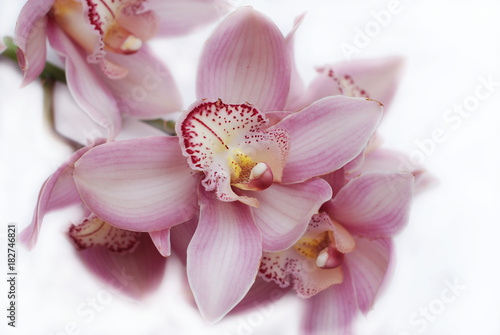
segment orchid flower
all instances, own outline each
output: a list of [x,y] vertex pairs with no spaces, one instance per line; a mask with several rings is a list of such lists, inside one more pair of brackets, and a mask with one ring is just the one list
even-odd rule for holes
[[336,193],[334,197],[322,207],[321,212],[313,216],[304,235],[289,249],[276,253],[263,253],[259,274],[264,279],[275,282],[281,287],[291,286],[299,297],[306,298],[302,333],[307,335],[338,334],[351,334],[353,321],[359,308],[364,314],[369,311],[389,269],[392,257],[392,238],[408,221],[413,190],[414,176],[409,172],[366,172],[352,179]]
[[[85,215],[78,224],[72,224],[67,233],[69,238],[79,252],[77,254],[90,271],[100,279],[115,289],[132,297],[138,299],[154,291],[159,285],[163,276],[166,264],[166,259],[160,255],[148,234],[128,231],[111,226],[93,214],[85,208]],[[47,212],[74,205],[83,205],[72,177],[75,162],[86,152],[94,146],[104,142],[100,141],[92,144],[77,151],[48,178],[41,188],[32,223],[20,234],[20,242],[31,250],[36,244],[44,216]]]
[[154,242],[164,250],[169,244],[170,228],[199,215],[198,225],[187,251],[187,270],[188,280],[201,313],[208,322],[217,322],[240,301],[250,288],[258,272],[262,251],[279,251],[291,247],[303,234],[311,217],[332,196],[330,185],[318,176],[335,171],[360,154],[381,118],[382,109],[378,101],[340,96],[321,99],[270,126],[269,121],[277,111],[283,110],[287,101],[291,75],[290,56],[284,36],[268,18],[249,7],[242,7],[226,18],[207,41],[202,52],[197,81],[197,101],[182,114],[176,125],[177,137],[151,137],[103,144],[88,151],[76,162],[73,177],[82,200],[92,213],[113,226],[132,231],[150,232]]
[[24,74],[23,85],[27,85],[39,76],[45,65],[46,53],[46,39],[64,61],[68,86],[78,105],[89,114],[94,121],[108,131],[110,140],[120,131],[121,116],[126,115],[142,119],[152,119],[181,109],[181,98],[175,82],[166,66],[152,54],[145,42],[156,36],[170,36],[186,33],[195,27],[214,20],[224,13],[229,7],[224,1],[216,0],[199,1],[193,0],[119,0],[115,1],[103,0],[29,0],[23,8],[18,19],[15,35],[15,40],[18,47],[18,60]]

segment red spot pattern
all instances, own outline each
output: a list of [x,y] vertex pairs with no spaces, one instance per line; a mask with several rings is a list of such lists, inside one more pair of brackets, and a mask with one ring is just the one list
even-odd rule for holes
[[326,67],[319,70],[321,74],[322,73],[326,75],[336,82],[340,90],[341,94],[352,97],[364,97],[369,98],[369,97],[366,91],[357,86],[351,76],[347,75],[336,75],[333,69],[329,67]]
[[77,249],[82,250],[98,245],[104,246],[111,251],[121,253],[128,252],[132,252],[138,244],[141,233],[129,231],[113,227],[97,217],[86,219],[79,225],[71,225],[68,234]]
[[248,139],[263,136],[257,132],[267,123],[264,113],[249,105],[245,104],[237,105],[225,104],[220,99],[215,102],[203,102],[191,110],[181,124],[181,131],[180,135],[183,140],[184,150],[188,156],[193,169],[205,171],[212,165],[213,161],[214,155],[224,149],[228,150],[232,141],[234,146],[239,145],[233,141],[238,141],[242,134]]

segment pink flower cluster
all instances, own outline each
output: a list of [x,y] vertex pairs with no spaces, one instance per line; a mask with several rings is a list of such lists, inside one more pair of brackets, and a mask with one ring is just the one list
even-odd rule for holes
[[[68,88],[78,105],[107,135],[76,151],[41,187],[32,223],[23,232],[20,239],[29,248],[35,247],[46,212],[78,204],[86,212],[67,232],[84,263],[100,278],[114,286],[112,273],[125,266],[133,275],[133,285],[128,285],[125,293],[137,298],[153,292],[161,282],[168,257],[180,256],[185,263],[189,286],[201,315],[209,323],[219,322],[229,311],[246,309],[251,301],[277,287],[294,292],[305,304],[301,333],[306,334],[352,334],[355,315],[369,312],[391,266],[393,249],[392,238],[407,224],[413,195],[430,180],[424,171],[401,171],[398,153],[382,149],[376,129],[396,90],[402,63],[398,57],[327,65],[319,70],[316,78],[306,89],[294,64],[293,40],[302,16],[286,38],[271,20],[251,7],[240,7],[221,22],[205,44],[199,62],[195,87],[197,100],[179,115],[175,128],[176,136],[157,135],[117,141],[124,115],[149,120],[183,108],[173,77],[145,44],[151,37],[176,35],[213,20],[229,9],[221,1],[127,0],[30,0],[21,13],[16,32],[19,63],[24,72],[24,85],[32,82],[45,66],[46,38],[64,62]],[[130,95],[138,84],[149,90],[147,98],[131,100]],[[151,69],[163,76],[146,76]]]

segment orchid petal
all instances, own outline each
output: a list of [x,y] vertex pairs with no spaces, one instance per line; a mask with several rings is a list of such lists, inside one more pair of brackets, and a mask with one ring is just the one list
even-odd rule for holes
[[302,335],[327,335],[331,334],[340,335],[353,335],[352,323],[357,313],[357,306],[355,300],[355,293],[352,278],[349,269],[344,269],[344,280],[342,284],[334,285],[305,301],[305,314],[302,321]]
[[260,310],[272,310],[272,305],[287,294],[289,290],[281,288],[274,283],[267,282],[258,276],[251,288],[247,294],[229,314],[229,315],[233,315],[237,313],[241,313],[246,312],[252,309],[254,310],[257,308]]
[[162,256],[167,257],[171,255],[170,233],[170,229],[165,229],[163,230],[151,232],[149,233],[152,240],[158,250]]
[[66,85],[62,83],[56,82],[55,84],[53,96],[54,102],[54,120],[57,131],[59,133],[65,137],[83,145],[98,138],[109,138],[110,136],[105,128],[104,128],[97,123],[81,108],[77,104]]
[[92,148],[92,145],[81,149],[76,152],[53,173],[44,183],[40,191],[34,215],[31,224],[23,230],[20,236],[20,240],[23,245],[30,250],[34,247],[37,241],[45,213],[54,210],[81,202],[80,196],[77,191],[72,176],[74,164],[81,156]]
[[78,47],[74,45],[72,40],[53,22],[49,20],[48,29],[49,40],[52,46],[65,60],[66,76],[69,89],[80,107],[87,112],[94,121],[109,131],[110,138],[114,138],[119,131],[121,126],[121,118],[118,109],[117,102],[107,87],[99,78],[93,65],[87,62],[85,52]]
[[306,13],[305,12],[299,16],[294,19],[294,25],[292,29],[286,37],[286,39],[291,61],[291,72],[290,89],[285,109],[297,111],[300,108],[294,109],[290,109],[289,106],[294,106],[295,102],[303,97],[305,93],[305,85],[298,72],[295,61],[294,46],[294,37],[297,30],[301,24],[304,18]]
[[358,305],[362,312],[366,314],[370,309],[384,280],[387,276],[388,271],[392,257],[393,245],[391,239],[385,239],[369,240],[361,238],[356,238],[356,248],[352,253],[346,254],[344,261],[351,273],[356,291],[356,297]]
[[198,70],[197,87],[197,94],[198,99],[222,100],[226,103],[250,103],[265,112],[273,110],[282,110],[286,102],[290,86],[290,79],[291,71],[290,58],[285,39],[275,24],[262,14],[249,7],[240,7],[223,21],[206,43],[203,50]]
[[331,217],[343,225],[352,234],[368,238],[386,238],[391,237],[401,230],[408,221],[414,181],[414,176],[409,173],[367,173],[353,179],[337,193],[331,202],[325,204],[324,208]]
[[217,200],[211,193],[207,193],[201,186],[199,192],[201,208],[199,224],[188,248],[187,259],[187,267],[188,279],[196,301],[202,315],[207,322],[214,323],[218,321],[232,309],[246,294],[254,282],[259,266],[262,249],[261,235],[254,222],[249,207],[238,202],[227,203]]
[[253,215],[256,223],[262,234],[263,244],[263,250],[270,252],[277,252],[291,247],[305,232],[312,215],[318,212],[321,205],[332,197],[331,187],[322,179],[317,178],[302,183],[287,185],[274,184],[269,188],[263,191],[257,192],[252,192],[252,194],[259,202],[259,208],[252,209]]
[[342,187],[344,187],[348,181],[346,179],[345,172],[343,168],[340,169],[335,171],[331,173],[321,176],[321,178],[328,182],[333,191],[333,195],[336,195]]
[[187,252],[189,244],[196,230],[199,220],[199,216],[195,215],[189,220],[171,228],[171,248],[174,253],[179,257],[184,266],[187,264]]
[[231,6],[225,0],[171,0],[167,1],[161,0],[149,0],[144,4],[145,10],[150,10],[156,13],[160,19],[160,23],[158,35],[163,36],[176,36],[185,34],[201,26],[205,25],[214,21],[221,17],[230,10]]
[[370,101],[360,98],[350,98],[342,96],[335,96],[322,99],[298,112],[287,117],[270,129],[286,129],[290,136],[290,153],[283,174],[282,183],[291,183],[303,181],[316,176],[327,174],[340,168],[355,157],[363,150],[381,118],[382,112],[380,104],[375,101]]
[[157,118],[169,113],[182,110],[182,103],[180,93],[174,80],[168,68],[158,59],[153,54],[149,48],[143,45],[138,52],[128,55],[124,55],[109,53],[106,58],[116,64],[128,70],[127,74],[124,78],[115,80],[109,78],[105,75],[101,75],[101,80],[105,83],[116,98],[121,113],[142,119],[152,119]]
[[401,77],[404,61],[402,57],[392,56],[394,57],[360,60],[355,60],[336,64],[330,67],[339,75],[348,76],[355,82],[355,84],[367,93],[368,97],[381,102],[388,109],[394,96]]
[[333,73],[331,77],[326,74],[320,73],[311,83],[307,89],[302,96],[298,96],[293,102],[288,103],[286,110],[291,111],[296,111],[301,109],[309,105],[318,100],[331,96],[342,95],[342,89],[339,82],[333,79]]
[[77,253],[89,270],[108,285],[118,292],[123,293],[136,299],[140,299],[151,293],[158,288],[162,281],[165,270],[166,263],[166,259],[160,255],[148,235],[149,234],[141,234],[138,247],[131,252],[123,254],[113,252],[102,246],[97,246],[80,251]]
[[415,178],[414,187],[414,195],[424,190],[436,182],[436,180],[428,171],[416,167],[412,165],[404,154],[394,151],[383,149],[376,149],[368,154],[365,158],[363,165],[346,176],[349,180],[363,173],[372,172],[409,172],[413,174]]
[[25,86],[37,78],[45,67],[46,55],[46,36],[47,14],[55,0],[29,0],[24,6],[21,11],[18,18],[15,30],[15,43],[18,47],[17,55],[19,64],[23,72],[23,79],[22,86]]
[[193,175],[180,151],[177,137],[167,137],[159,136],[108,143],[88,152],[75,164],[74,179],[83,201],[92,212],[102,219],[110,224],[123,229],[148,232],[162,230],[183,222],[192,217],[197,211],[196,185],[198,181],[197,177]]

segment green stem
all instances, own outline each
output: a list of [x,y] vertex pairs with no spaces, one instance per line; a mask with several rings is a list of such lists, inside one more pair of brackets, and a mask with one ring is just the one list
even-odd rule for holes
[[161,119],[156,119],[152,120],[143,120],[141,121],[160,130],[168,134],[169,135],[176,135],[175,128],[175,122],[170,120],[168,121]]

